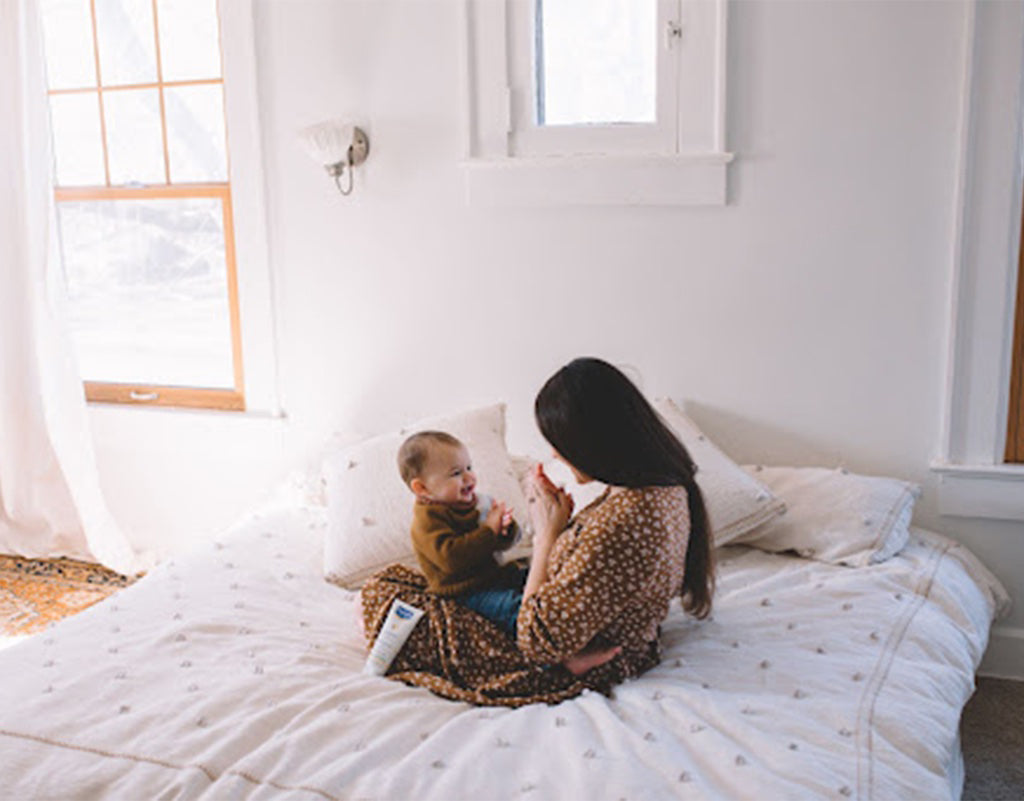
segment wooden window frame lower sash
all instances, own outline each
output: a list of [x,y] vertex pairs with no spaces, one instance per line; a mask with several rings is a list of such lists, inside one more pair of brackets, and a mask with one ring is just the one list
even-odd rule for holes
[[190,387],[120,382],[84,381],[85,398],[89,402],[147,406],[175,407],[231,411],[245,411],[244,374],[242,360],[242,341],[233,218],[229,184],[185,184],[139,187],[103,187],[59,188],[55,190],[56,202],[77,202],[95,200],[204,197],[221,199],[225,241],[225,257],[230,323],[233,370],[233,388]]

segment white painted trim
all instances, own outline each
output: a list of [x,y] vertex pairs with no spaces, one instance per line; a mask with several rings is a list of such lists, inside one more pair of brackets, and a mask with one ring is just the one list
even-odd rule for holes
[[141,425],[140,431],[144,431],[154,422],[160,426],[175,426],[203,425],[210,423],[232,427],[249,428],[253,430],[285,430],[292,423],[283,412],[253,410],[224,412],[200,408],[164,406],[139,404],[89,403],[89,417],[96,421],[116,420],[123,425]]
[[938,498],[940,512],[949,515],[1024,520],[1024,504],[1013,495],[1024,495],[1014,469],[1001,470],[1005,443],[1017,260],[1020,245],[1022,128],[1024,72],[1024,5],[1017,3],[989,3],[973,0],[965,6],[965,45],[960,132],[960,157],[955,202],[956,227],[953,241],[946,393],[938,455],[932,468],[940,475]]
[[715,52],[714,59],[715,83],[714,92],[716,107],[713,135],[713,147],[715,151],[723,152],[727,151],[726,111],[727,107],[727,73],[728,52],[727,39],[729,2],[719,2],[716,9],[717,15],[716,24],[718,33],[715,40]]
[[278,339],[274,282],[268,252],[264,173],[256,72],[255,35],[252,0],[220,0],[225,99],[228,133],[237,272],[239,295],[246,408],[263,416],[279,417],[283,414],[280,403]]
[[965,49],[960,89],[961,97],[958,131],[958,164],[954,194],[954,235],[949,303],[949,325],[947,330],[945,396],[945,401],[942,409],[940,451],[943,459],[949,459],[953,451],[953,410],[956,386],[958,332],[961,318],[959,308],[963,291],[965,221],[967,213],[968,164],[970,159],[971,103],[976,22],[976,4],[968,1],[965,8]]
[[468,203],[481,206],[636,205],[725,205],[727,201],[727,165],[734,159],[731,153],[715,153],[684,157],[567,157],[470,160],[464,163]]
[[951,516],[1024,521],[1024,465],[963,465],[934,463],[931,469],[939,475],[938,496],[938,507],[940,514]]
[[1017,680],[1024,680],[1024,628],[1001,626],[993,626],[990,635],[989,644],[978,670],[978,675]]
[[995,480],[1024,482],[1024,464],[974,465],[944,463],[936,461],[931,464],[932,471],[941,474],[953,475],[965,479],[986,479],[990,478]]

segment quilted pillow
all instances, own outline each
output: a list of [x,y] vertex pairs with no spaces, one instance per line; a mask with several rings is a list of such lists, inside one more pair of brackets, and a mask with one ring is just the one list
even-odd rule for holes
[[[526,533],[526,502],[505,446],[505,404],[497,404],[457,414],[421,420],[398,431],[361,441],[330,454],[324,461],[324,470],[328,523],[324,554],[324,577],[347,588],[356,589],[372,574],[394,562],[417,567],[410,536],[414,496],[399,476],[396,458],[399,448],[407,436],[421,430],[443,430],[459,438],[467,446],[478,481],[478,491],[510,505],[517,520]],[[525,541],[503,555],[507,559],[522,555],[527,546]]]
[[684,444],[698,468],[696,479],[703,495],[712,529],[715,547],[725,545],[777,516],[784,511],[785,505],[769,488],[745,471],[716,446],[671,399],[661,398],[654,402],[655,409]]
[[786,514],[741,536],[734,541],[772,552],[791,550],[803,556],[820,561],[857,567],[882,562],[898,553],[906,544],[915,503],[920,494],[919,485],[892,478],[858,475],[845,470],[804,467],[759,467],[747,466],[746,470],[771,488],[786,504]]

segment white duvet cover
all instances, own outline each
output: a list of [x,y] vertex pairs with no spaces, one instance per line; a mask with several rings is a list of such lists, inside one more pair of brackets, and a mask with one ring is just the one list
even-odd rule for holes
[[162,566],[112,599],[0,653],[0,799],[480,799],[855,798],[957,798],[962,782],[957,730],[995,610],[1007,600],[997,581],[968,552],[948,539],[916,529],[904,553],[876,567],[846,568],[739,547],[721,550],[714,618],[698,624],[674,608],[663,629],[666,656],[662,666],[617,689],[613,699],[591,693],[553,707],[474,708],[381,678],[360,675],[365,653],[356,618],[357,596],[322,581],[323,511],[315,507],[266,511],[246,521],[219,542]]

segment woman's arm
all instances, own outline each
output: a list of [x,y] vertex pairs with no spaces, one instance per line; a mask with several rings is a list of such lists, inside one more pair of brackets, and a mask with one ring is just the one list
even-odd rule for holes
[[554,486],[543,472],[542,468],[538,463],[532,477],[529,493],[530,515],[534,531],[531,561],[523,594],[524,601],[536,592],[547,578],[547,568],[550,550],[558,536],[565,529],[574,506],[570,495]]
[[[529,596],[525,593],[518,617],[517,642],[520,650],[532,660],[541,663],[564,662],[581,651],[600,633],[611,625],[644,589],[653,573],[659,569],[660,553],[656,536],[638,536],[635,503],[615,499],[605,501],[603,512],[587,520],[584,529],[574,535],[573,551],[560,561],[557,573],[535,583]],[[543,557],[537,555],[538,568]],[[535,570],[531,564],[531,579]],[[543,556],[546,568],[547,554]]]

